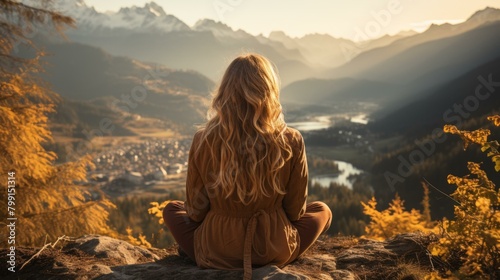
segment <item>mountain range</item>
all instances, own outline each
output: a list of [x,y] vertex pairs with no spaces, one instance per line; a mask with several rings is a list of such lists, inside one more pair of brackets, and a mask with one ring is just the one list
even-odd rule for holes
[[[401,38],[385,46],[364,51],[347,63],[323,72],[320,83],[316,83],[306,80],[294,82],[284,88],[282,96],[285,103],[299,103],[304,101],[297,97],[297,93],[304,90],[304,84],[308,85],[308,100],[322,100],[323,104],[336,103],[346,101],[358,101],[362,99],[376,103],[383,109],[377,113],[375,117],[380,117],[400,108],[422,97],[430,95],[440,86],[455,79],[481,65],[500,57],[500,9],[487,8],[477,12],[466,21],[460,24],[454,25],[445,24],[432,26],[425,32],[407,37]],[[350,81],[350,86],[344,85],[346,80]]]
[[[172,68],[196,70],[215,81],[221,78],[221,72],[232,58],[241,52],[250,51],[262,53],[270,58],[279,68],[283,85],[302,79],[314,77],[332,67],[342,65],[350,59],[345,53],[345,49],[359,49],[363,51],[386,45],[398,39],[414,33],[406,32],[391,36],[387,36],[371,41],[360,48],[357,44],[347,39],[335,38],[326,34],[312,34],[293,39],[282,32],[273,32],[267,37],[261,35],[254,36],[242,30],[234,30],[223,23],[208,19],[201,19],[191,27],[172,15],[166,13],[161,6],[153,2],[148,3],[141,7],[136,6],[123,8],[116,12],[101,13],[86,4],[84,0],[56,0],[54,4],[55,9],[74,18],[77,28],[68,30],[67,35],[73,41],[102,48],[113,55],[127,56],[144,61],[152,61],[166,65]],[[24,0],[30,3],[37,3],[32,0]]]
[[[432,97],[436,90],[478,67],[499,57],[500,41],[500,9],[488,8],[476,12],[467,20],[459,24],[433,25],[423,33],[405,32],[391,36],[387,35],[361,44],[324,34],[311,34],[298,38],[293,38],[280,31],[271,32],[267,37],[262,35],[254,36],[242,30],[235,30],[223,23],[201,18],[194,26],[189,26],[174,16],[165,12],[162,7],[153,2],[148,3],[141,7],[125,7],[116,12],[101,13],[86,4],[84,0],[53,1],[56,9],[75,18],[77,28],[66,31],[70,42],[57,39],[41,39],[53,55],[47,58],[52,67],[48,69],[47,77],[57,91],[64,97],[81,102],[118,98],[124,94],[129,94],[135,86],[144,86],[150,94],[146,101],[131,113],[160,118],[184,125],[200,122],[203,118],[209,94],[232,58],[243,51],[255,51],[268,57],[278,66],[283,88],[281,96],[283,104],[292,104],[297,108],[320,104],[327,107],[345,102],[369,102],[379,105],[380,110],[371,118],[381,120],[423,98]],[[144,77],[151,73],[152,69],[167,73],[165,77],[143,84]],[[345,48],[356,49],[359,53],[353,57],[346,56]],[[97,102],[110,110],[117,110],[107,102]],[[29,3],[37,3],[32,0],[24,0]]]
[[[82,131],[99,129],[100,121],[105,118],[111,120],[116,127],[112,135],[134,135],[127,127],[127,123],[134,119],[147,118],[157,119],[171,127],[187,131],[194,129],[194,124],[203,122],[205,116],[210,92],[214,89],[214,84],[210,79],[195,71],[172,69],[160,64],[142,62],[128,57],[114,56],[99,48],[79,43],[67,42],[52,42],[43,37],[36,37],[35,41],[48,55],[42,58],[46,71],[41,74],[45,80],[51,84],[51,88],[61,96],[63,100],[58,103],[56,114],[51,115],[52,124],[64,135],[69,136],[82,137]],[[29,50],[21,49],[19,55],[28,58],[31,54]]]
[[[496,51],[496,39],[486,31],[481,34],[476,30],[500,19],[500,9],[488,8],[474,13],[468,20],[456,25],[447,24],[433,25],[423,33],[405,32],[391,36],[387,35],[361,44],[324,34],[311,34],[298,38],[293,38],[280,31],[271,32],[268,38],[262,35],[254,36],[242,30],[235,30],[223,23],[203,18],[190,27],[174,16],[166,13],[162,7],[153,2],[148,3],[141,7],[122,8],[116,12],[101,13],[85,4],[84,0],[55,1],[57,9],[76,18],[77,28],[66,32],[71,40],[101,48],[112,55],[125,56],[147,62],[155,62],[176,69],[191,69],[199,72],[214,81],[219,81],[223,70],[232,58],[243,51],[254,51],[266,55],[277,65],[284,88],[282,98],[284,103],[301,103],[290,92],[299,92],[303,85],[318,78],[331,80],[331,86],[325,88],[325,84],[309,85],[308,100],[322,100],[331,96],[332,102],[351,101],[366,97],[379,105],[396,104],[410,100],[424,90],[457,77],[491,58],[490,54]],[[347,87],[339,79],[351,79],[352,88]],[[369,80],[386,86],[372,88]],[[346,49],[359,53],[353,57],[346,54]],[[465,43],[464,48],[452,48]],[[468,36],[459,36],[472,31]],[[477,35],[481,37],[472,39]]]
[[119,30],[135,32],[161,32],[159,33],[178,31],[185,31],[190,30],[190,27],[174,16],[166,14],[162,7],[153,2],[148,3],[143,7],[127,7],[121,8],[117,13],[102,13],[98,12],[92,7],[87,6],[84,0],[60,0],[54,2],[54,8],[66,15],[73,17],[76,21],[79,31],[91,33],[111,31],[115,32]]

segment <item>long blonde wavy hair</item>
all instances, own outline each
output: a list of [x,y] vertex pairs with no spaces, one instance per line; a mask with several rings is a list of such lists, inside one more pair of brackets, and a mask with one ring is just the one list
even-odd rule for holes
[[285,194],[284,186],[280,186],[278,175],[279,171],[292,155],[292,150],[284,134],[286,128],[279,99],[279,80],[273,64],[263,56],[252,53],[238,56],[228,67],[216,92],[215,90],[209,114],[209,119],[202,129],[201,141],[199,141],[198,151],[204,146],[210,148],[214,169],[215,182],[213,187],[219,189],[227,199],[235,193],[240,202],[247,205],[257,200],[263,196],[269,197],[274,193]]

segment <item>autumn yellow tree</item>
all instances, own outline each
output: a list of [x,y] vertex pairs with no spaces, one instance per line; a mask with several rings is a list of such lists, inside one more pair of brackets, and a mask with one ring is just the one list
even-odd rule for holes
[[[397,194],[387,209],[380,211],[376,209],[377,202],[374,197],[367,203],[360,202],[364,208],[363,212],[370,217],[370,223],[365,227],[366,237],[382,240],[392,237],[398,234],[410,232],[419,232],[428,233],[436,231],[435,224],[429,221],[429,216],[422,214],[419,210],[413,209],[409,211],[405,211],[404,202]],[[428,201],[428,197],[424,197],[423,204],[424,204]],[[429,191],[424,191],[427,196]]]
[[[74,24],[73,20],[50,9],[50,1],[39,1],[40,7],[33,7],[16,1],[0,0],[0,189],[0,212],[1,236],[7,236],[8,228],[4,225],[8,218],[15,218],[16,234],[15,244],[7,245],[41,245],[47,236],[50,240],[62,235],[76,236],[85,233],[111,233],[107,225],[108,209],[114,205],[101,194],[89,192],[74,184],[75,181],[85,180],[87,168],[90,162],[87,156],[78,161],[57,165],[53,162],[57,155],[44,149],[43,144],[52,139],[47,123],[47,114],[54,110],[54,104],[58,98],[37,75],[44,70],[39,59],[45,54],[29,38],[37,30],[61,32],[63,27]],[[16,56],[16,49],[20,46],[31,48],[35,55],[29,59]],[[1,238],[0,247],[6,246],[7,238]]]
[[[443,234],[438,243],[431,245],[429,249],[434,255],[442,257],[446,260],[458,258],[461,266],[454,271],[449,271],[447,276],[462,279],[499,279],[500,275],[500,191],[488,177],[486,173],[478,163],[468,162],[468,167],[470,174],[463,177],[452,175],[448,175],[448,183],[456,185],[456,190],[450,195],[458,202],[454,209],[454,220],[442,222]],[[472,131],[462,131],[452,125],[444,126],[444,132],[459,135],[463,140],[465,149],[471,144],[479,145],[481,149],[495,164],[495,170],[500,172],[500,160],[499,143],[495,140],[487,141],[491,131],[483,128]],[[496,126],[500,126],[500,116],[496,115],[487,118]],[[440,279],[439,274],[435,273],[427,279]]]

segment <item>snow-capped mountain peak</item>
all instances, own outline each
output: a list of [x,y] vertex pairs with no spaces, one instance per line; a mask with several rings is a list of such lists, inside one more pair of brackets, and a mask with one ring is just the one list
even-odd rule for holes
[[209,19],[202,19],[197,21],[193,27],[194,30],[201,31],[215,30],[215,29],[220,31],[233,32],[233,29],[231,28],[227,25],[221,22],[217,22],[213,20]]
[[[175,31],[190,30],[189,26],[175,17],[166,13],[162,7],[154,2],[146,3],[143,8],[135,6],[122,8],[117,12],[109,12],[103,13],[97,12],[94,8],[87,5],[84,0],[54,0],[54,8],[64,14],[74,18],[78,29],[90,32],[97,30],[113,29],[117,28],[125,30],[144,32],[168,32]],[[24,0],[24,2],[37,2],[33,0]]]
[[127,7],[121,8],[118,13],[119,14],[134,15],[134,14],[142,16],[149,16],[158,17],[167,16],[167,15],[161,6],[160,6],[154,2],[149,2],[151,3],[146,3],[144,7],[136,7],[138,6]]
[[157,16],[165,16],[167,15],[161,6],[160,6],[154,2],[150,2],[145,5],[145,8],[149,9],[149,11],[153,14]]
[[174,16],[166,14],[162,7],[154,2],[149,2],[143,7],[137,7],[137,6],[121,8],[118,13],[109,14],[110,19],[109,24],[111,27],[118,28],[124,28],[139,29],[143,31],[166,32],[184,30],[189,30],[188,26]]
[[192,28],[193,30],[198,31],[208,31],[212,32],[214,36],[219,37],[243,38],[244,38],[253,36],[240,29],[235,31],[227,25],[221,22],[217,22],[211,19],[201,19],[203,20],[198,20]]

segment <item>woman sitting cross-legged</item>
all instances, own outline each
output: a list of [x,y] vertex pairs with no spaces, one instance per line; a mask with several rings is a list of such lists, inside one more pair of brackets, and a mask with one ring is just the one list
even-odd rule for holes
[[293,261],[303,254],[330,225],[332,214],[327,205],[321,202],[306,203],[308,179],[308,172],[304,140],[298,131],[287,126],[283,119],[282,109],[279,99],[279,86],[277,74],[272,64],[265,57],[255,54],[246,54],[238,57],[229,65],[211,103],[211,116],[207,123],[195,134],[189,154],[186,188],[186,202],[172,201],[164,209],[163,216],[165,223],[182,250],[201,267],[221,269],[244,269],[244,278],[251,278],[252,266],[276,265],[283,266]]

